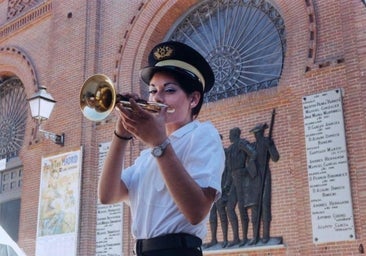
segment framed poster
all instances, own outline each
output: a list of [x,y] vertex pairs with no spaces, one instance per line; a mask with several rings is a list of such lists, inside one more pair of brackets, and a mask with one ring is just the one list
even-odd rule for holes
[[82,155],[81,150],[73,151],[54,156],[42,158],[38,216],[37,228],[36,251],[36,256],[45,256],[54,255],[52,256],[76,255],[77,246],[79,213],[80,191]]

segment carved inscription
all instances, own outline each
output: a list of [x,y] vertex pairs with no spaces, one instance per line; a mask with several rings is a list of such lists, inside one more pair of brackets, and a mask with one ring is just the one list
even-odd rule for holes
[[307,96],[303,98],[303,109],[305,136],[306,144],[307,164],[312,221],[313,239],[313,243],[321,243],[334,241],[353,240],[355,238],[349,175],[345,134],[343,115],[341,90],[337,89],[318,94]]
[[[122,220],[123,212],[123,207],[122,203],[115,204],[111,205],[103,205],[98,202],[97,207],[97,216],[96,239],[96,256],[122,256],[122,230],[123,224]],[[108,150],[110,143],[99,144],[99,172],[101,172],[102,166]]]

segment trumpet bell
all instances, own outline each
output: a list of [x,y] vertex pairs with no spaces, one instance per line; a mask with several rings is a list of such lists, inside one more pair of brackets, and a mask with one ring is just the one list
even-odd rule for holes
[[92,121],[100,121],[106,118],[113,110],[116,103],[116,94],[113,83],[110,78],[102,74],[97,74],[88,78],[84,83],[81,89],[80,94],[80,104],[81,110],[84,116],[88,119]]
[[[116,93],[112,80],[108,77],[102,74],[97,74],[88,78],[84,83],[81,89],[80,94],[80,107],[83,114],[86,118],[92,121],[101,121],[107,117],[113,110],[115,106],[117,101],[122,104],[126,108],[132,110],[129,98]],[[148,102],[141,99],[137,99],[136,102],[140,107],[148,111],[153,112],[159,112],[163,107],[167,107],[167,113],[174,113],[175,109],[163,104],[156,102]]]

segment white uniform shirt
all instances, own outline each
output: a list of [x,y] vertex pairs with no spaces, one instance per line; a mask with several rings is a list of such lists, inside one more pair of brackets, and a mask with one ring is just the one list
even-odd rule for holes
[[[172,233],[186,233],[198,236],[203,239],[207,232],[206,225],[208,216],[200,223],[196,225],[192,225],[187,221],[174,202],[163,180],[157,164],[157,160],[151,155],[151,149],[145,149],[141,153],[132,166],[125,169],[122,173],[122,179],[126,185],[129,191],[129,201],[131,209],[132,219],[132,233],[136,239],[144,239]],[[171,144],[182,163],[193,179],[203,188],[209,187],[214,188],[217,192],[217,198],[221,195],[221,178],[225,162],[225,155],[220,137],[215,127],[209,122],[201,123],[196,120],[184,126],[170,135]]]

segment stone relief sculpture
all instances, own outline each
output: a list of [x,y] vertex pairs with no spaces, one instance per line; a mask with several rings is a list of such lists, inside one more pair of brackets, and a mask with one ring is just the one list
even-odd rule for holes
[[[241,138],[241,130],[237,127],[230,130],[230,141],[232,144],[227,148],[226,161],[226,167],[232,181],[229,194],[230,194],[228,202],[228,216],[233,229],[233,234],[234,238],[231,245],[238,244],[243,247],[248,241],[248,223],[249,225],[248,207],[256,203],[255,196],[252,195],[252,177],[256,175],[255,165],[256,153],[254,147],[251,146],[250,142],[245,139]],[[241,240],[237,238],[238,223],[238,219],[236,216],[235,207],[238,206],[242,230],[242,236]]]
[[[241,137],[241,129],[237,127],[230,129],[230,139],[231,145],[225,149],[226,157],[226,164],[222,182],[222,196],[215,204],[211,211],[210,217],[211,237],[211,242],[204,245],[204,248],[213,248],[217,249],[222,248],[250,246],[265,245],[271,240],[271,244],[277,244],[282,243],[282,238],[270,238],[270,224],[272,219],[271,210],[271,191],[272,187],[271,174],[269,167],[269,161],[277,162],[280,156],[276,146],[272,138],[272,133],[274,122],[275,111],[273,109],[270,127],[265,123],[259,124],[249,131],[254,135],[255,142],[251,142]],[[217,238],[217,214],[219,214],[223,235],[223,242],[219,244]],[[228,219],[231,225],[233,241],[228,242]],[[251,240],[249,240],[248,235],[249,220],[251,220],[253,231]],[[242,232],[242,238],[239,237],[239,219],[236,213],[236,205],[240,216],[240,221]],[[260,239],[260,228],[262,224],[262,239]],[[268,136],[265,136],[265,131],[269,128]]]
[[264,136],[264,132],[269,126],[265,123],[263,124],[259,124],[250,131],[254,134],[256,140],[253,144],[257,153],[256,166],[260,176],[261,184],[259,188],[259,198],[256,211],[256,216],[253,222],[253,239],[250,244],[254,244],[258,243],[259,239],[259,233],[260,221],[262,221],[263,228],[262,237],[262,243],[266,244],[270,238],[270,223],[272,219],[271,210],[271,192],[272,188],[271,179],[271,173],[268,164],[269,160],[276,162],[279,160],[279,154],[277,149],[270,135],[268,138]]
[[[249,219],[247,209],[248,206],[254,203],[251,196],[242,196],[249,191],[245,187],[250,185],[251,176],[256,175],[255,164],[256,153],[250,142],[240,137],[242,131],[237,127],[230,130],[230,140],[232,144],[225,150],[226,156],[226,164],[222,182],[222,191],[223,191],[221,199],[217,201],[210,215],[211,233],[211,242],[204,246],[207,248],[217,244],[216,234],[217,230],[217,223],[215,227],[215,220],[217,220],[215,208],[220,207],[221,211],[220,220],[224,215],[230,222],[233,233],[233,240],[228,243],[227,234],[228,225],[224,224],[223,229],[224,241],[221,247],[231,247],[235,245],[242,246],[248,242],[248,235],[247,237]],[[239,236],[239,221],[236,212],[236,208],[237,204],[239,208],[240,220],[242,227],[242,240]],[[247,166],[251,166],[251,168],[247,168]]]
[[[222,177],[221,185],[222,187],[222,194],[221,198],[216,201],[211,209],[210,214],[209,221],[211,232],[211,240],[208,244],[204,245],[205,248],[213,246],[218,243],[217,235],[218,221],[218,214],[220,219],[223,236],[223,240],[222,247],[224,248],[228,246],[228,222],[227,211],[228,191],[231,187],[227,185],[231,182],[229,180],[230,178],[227,171],[227,168],[225,168]],[[221,140],[223,135],[220,134]],[[225,155],[227,151],[225,148]]]

